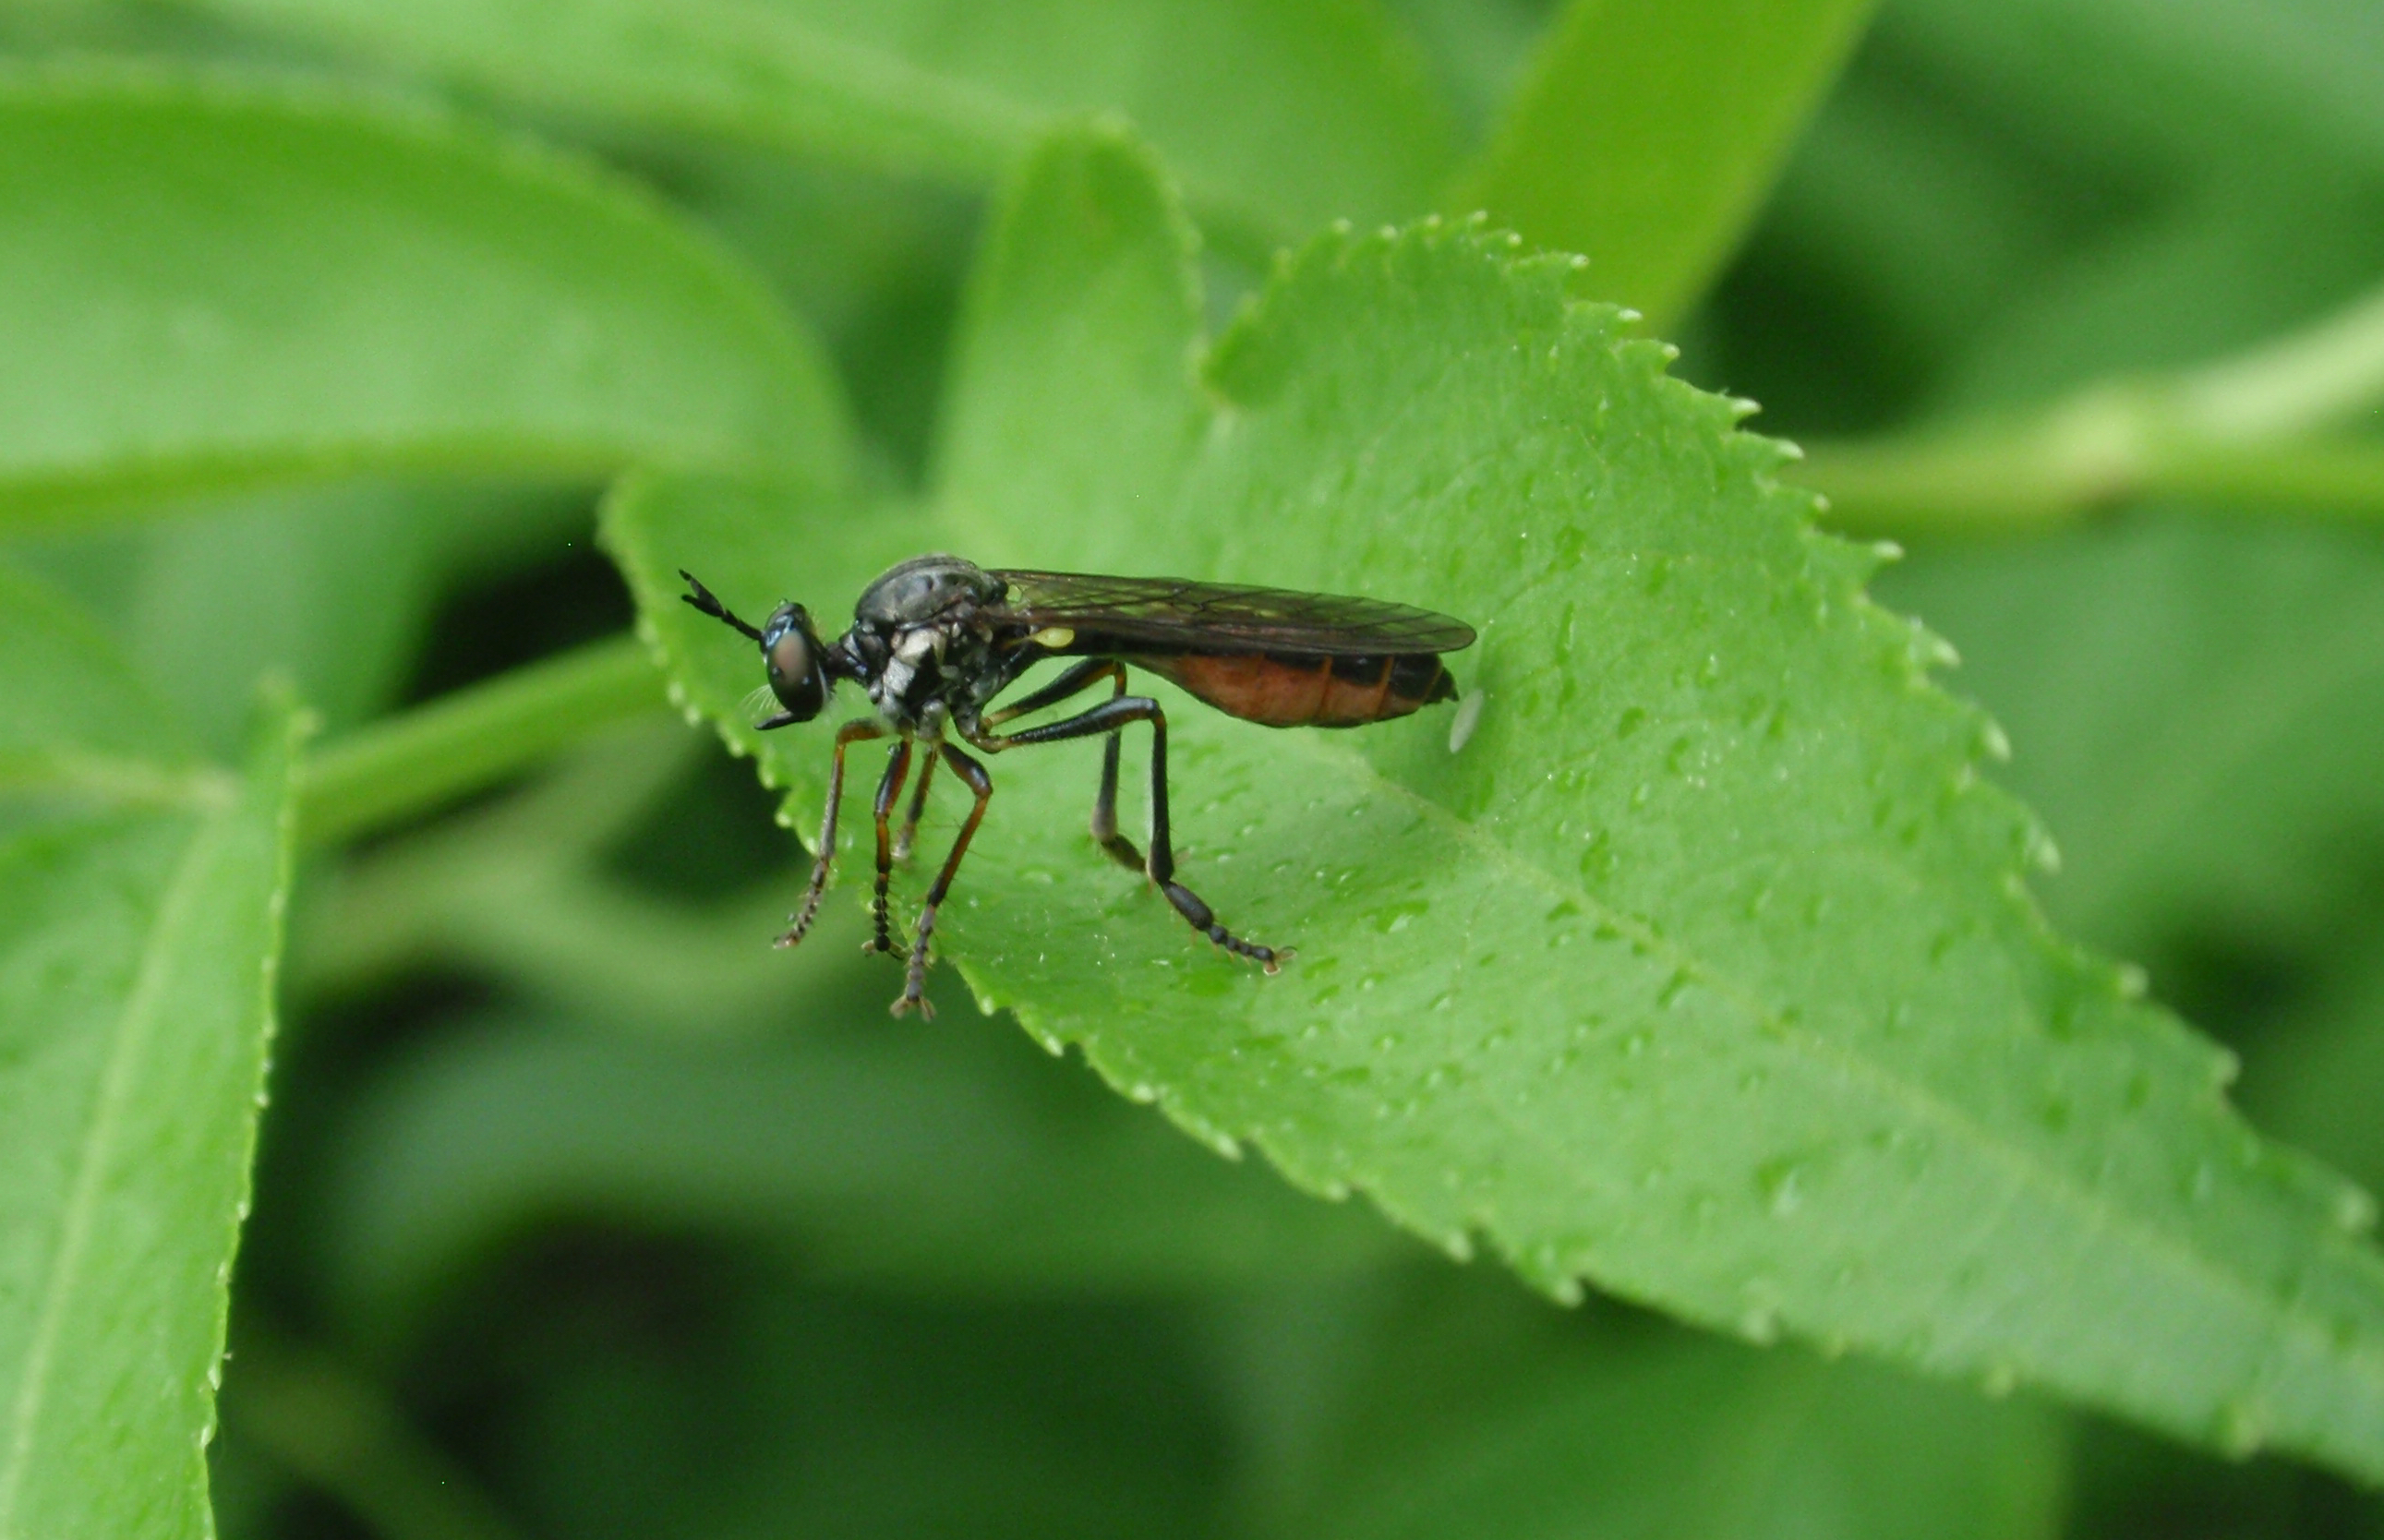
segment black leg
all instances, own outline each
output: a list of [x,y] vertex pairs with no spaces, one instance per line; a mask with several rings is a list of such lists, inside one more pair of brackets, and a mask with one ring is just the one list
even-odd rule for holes
[[914,844],[917,832],[927,801],[929,789],[939,758],[931,752],[921,759],[918,777],[904,821],[893,842],[892,858],[897,863],[907,861]]
[[1218,924],[1209,905],[1185,886],[1174,881],[1165,763],[1165,718],[1157,702],[1144,697],[1120,696],[1065,720],[1008,735],[978,735],[971,740],[989,751],[1118,732],[1136,721],[1149,722],[1153,732],[1151,795],[1151,847],[1143,869],[1183,917],[1222,949],[1261,963],[1269,973],[1276,971],[1280,962],[1295,955],[1290,949],[1274,949],[1246,940]]
[[813,874],[799,909],[789,916],[789,927],[775,943],[784,949],[800,943],[815,917],[834,861],[836,834],[843,784],[846,749],[852,743],[885,737],[889,729],[875,722],[862,721],[848,724],[837,734],[826,811]]
[[[1110,732],[1104,744],[1102,771],[1089,826],[1094,838],[1112,859],[1130,871],[1147,871],[1146,860],[1131,839],[1120,833],[1115,813],[1123,739],[1123,728]],[[1126,679],[1123,666],[1117,670],[1112,702],[1125,696]],[[1163,738],[1163,726],[1157,729]]]
[[891,955],[895,950],[889,935],[888,897],[892,863],[889,837],[889,815],[901,792],[913,751],[912,741],[906,738],[896,742],[874,800],[874,818],[875,839],[875,869],[872,908],[874,936],[864,950]]
[[915,1006],[925,1018],[933,1018],[933,1009],[923,994],[930,944],[937,910],[949,893],[953,878],[981,822],[994,788],[985,766],[950,744],[941,745],[941,755],[972,789],[975,800],[934,884],[930,888],[917,923],[914,939],[909,955],[904,991],[890,1009],[899,1017]]
[[[983,719],[983,727],[995,727],[1082,692],[1105,677],[1112,681],[1112,700],[1124,696],[1128,685],[1125,665],[1113,659],[1094,658],[1074,664],[1043,688]],[[1143,856],[1131,840],[1119,833],[1115,810],[1122,739],[1113,732],[1104,749],[1102,774],[1089,826],[1095,840],[1119,863],[1137,873],[1146,869]]]
[[706,615],[721,620],[757,643],[761,640],[762,634],[759,629],[737,617],[703,585],[682,568],[678,574],[689,586],[691,592],[681,596],[684,602]]

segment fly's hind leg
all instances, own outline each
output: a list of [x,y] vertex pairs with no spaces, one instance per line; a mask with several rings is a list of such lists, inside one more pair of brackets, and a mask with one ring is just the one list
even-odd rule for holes
[[1121,694],[1072,718],[1005,736],[979,738],[977,746],[993,750],[1107,734],[1102,789],[1096,806],[1094,828],[1097,838],[1103,836],[1103,814],[1108,813],[1105,848],[1121,860],[1135,848],[1114,830],[1116,759],[1122,730],[1136,722],[1149,722],[1153,735],[1151,771],[1151,843],[1148,857],[1129,863],[1145,872],[1186,921],[1223,950],[1258,962],[1270,974],[1296,954],[1290,948],[1273,948],[1248,940],[1219,924],[1211,908],[1187,887],[1175,880],[1167,792],[1165,717],[1156,700]]
[[[1146,872],[1148,868],[1144,856],[1132,840],[1119,830],[1116,813],[1117,794],[1121,765],[1123,729],[1111,730],[1104,742],[1102,770],[1089,825],[1094,840],[1118,863],[1132,871]],[[1126,679],[1123,665],[1116,669],[1112,703],[1125,696]]]
[[[1070,665],[1046,686],[983,719],[982,727],[990,728],[1081,693],[1106,677],[1112,682],[1112,702],[1127,693],[1126,665],[1111,658],[1090,658]],[[1105,746],[1102,775],[1089,823],[1093,838],[1112,858],[1131,871],[1145,871],[1145,860],[1133,842],[1119,832],[1116,817],[1116,797],[1121,749],[1120,734],[1112,730]]]

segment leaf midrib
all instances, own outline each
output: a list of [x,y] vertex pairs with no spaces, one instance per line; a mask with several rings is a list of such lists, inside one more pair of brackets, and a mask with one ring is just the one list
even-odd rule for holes
[[199,898],[237,813],[229,811],[200,821],[178,863],[145,945],[131,989],[115,1025],[101,1083],[80,1148],[75,1175],[49,1273],[40,1290],[37,1323],[28,1345],[24,1377],[9,1410],[6,1458],[0,1460],[0,1536],[17,1534],[15,1520],[49,1385],[52,1363],[100,1205],[100,1185],[120,1127],[142,1054],[164,1006],[171,958],[192,921],[203,912]]

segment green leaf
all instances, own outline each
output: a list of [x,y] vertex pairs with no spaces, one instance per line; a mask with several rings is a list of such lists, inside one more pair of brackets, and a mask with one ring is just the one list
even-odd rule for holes
[[579,167],[454,122],[332,92],[145,72],[81,69],[0,74],[0,525],[87,515],[94,504],[375,469],[598,477],[635,461],[799,461],[831,480],[845,468],[843,408],[813,346],[744,270],[642,199]]
[[1685,6],[1657,0],[1574,0],[1550,34],[1494,139],[1455,195],[1459,207],[1485,209],[1543,247],[1584,253],[1594,261],[1596,292],[1636,304],[1666,326],[1698,299],[1749,225],[1793,140],[1830,86],[1872,9],[1871,0],[1800,0],[1787,5],[1748,0]]
[[[1540,1287],[1571,1297],[1577,1278],[1764,1341],[1784,1331],[2001,1385],[2026,1380],[2235,1450],[2272,1442],[2370,1475],[2384,1472],[2384,1265],[2360,1236],[2373,1207],[2343,1181],[2258,1138],[2224,1102],[2229,1057],[2139,998],[2132,975],[2058,942],[2026,891],[2034,824],[1976,773],[1995,731],[1928,681],[1941,644],[1863,598],[1873,555],[1811,530],[1809,498],[1773,480],[1782,448],[1733,430],[1733,405],[1663,378],[1667,349],[1625,336],[1615,310],[1576,299],[1577,269],[1472,230],[1430,224],[1400,234],[1329,236],[1302,252],[1208,355],[1187,456],[1118,466],[1103,482],[1140,492],[1098,505],[1009,503],[992,472],[947,491],[968,519],[842,518],[817,494],[704,479],[643,478],[610,510],[608,537],[677,685],[809,820],[827,755],[821,734],[754,734],[738,703],[758,677],[751,647],[677,602],[678,565],[750,608],[794,587],[825,610],[894,552],[940,548],[963,527],[989,565],[1092,565],[1372,593],[1447,610],[1483,628],[1456,671],[1485,703],[1457,750],[1444,713],[1349,733],[1271,733],[1168,700],[1180,874],[1235,926],[1302,953],[1272,979],[1216,956],[1139,883],[1104,863],[1082,834],[1094,747],[1000,761],[997,797],[938,935],[977,993],[1214,1143],[1255,1142],[1302,1186],[1366,1192],[1397,1220],[1462,1255],[1481,1235]],[[1013,199],[997,251],[1031,249],[1024,231],[1086,221],[1086,161],[1135,162],[1134,151],[1095,134],[1055,142]],[[1016,445],[1022,487],[1049,443],[1121,416],[1077,384],[1120,371],[1085,359],[1006,384],[1044,407]],[[1177,240],[1144,197],[1099,209],[1161,250]],[[1036,292],[995,274],[982,292]],[[1099,341],[1140,357],[1150,339]]]
[[[243,774],[185,779],[180,803],[116,798],[113,780],[85,776],[70,788],[89,800],[79,814],[22,823],[0,837],[0,1139],[10,1152],[0,1178],[0,1534],[209,1534],[205,1463],[234,1245],[246,1207],[287,865],[292,714],[270,713]],[[123,712],[143,694],[127,667],[59,602],[0,574],[0,719],[35,725],[10,737],[34,739],[62,764],[83,762],[127,748]],[[78,710],[42,680],[57,664],[83,695]],[[155,771],[160,785],[189,761],[173,755]],[[164,736],[165,724],[135,717],[139,731]]]
[[988,6],[932,0],[852,5],[826,0],[437,0],[398,6],[359,0],[202,0],[202,10],[335,43],[365,58],[397,61],[572,117],[690,132],[986,183],[1062,115],[1102,108],[1128,113],[1181,168],[1201,205],[1264,246],[1336,216],[1372,219],[1418,212],[1452,161],[1453,128],[1411,48],[1369,0],[1041,0]]

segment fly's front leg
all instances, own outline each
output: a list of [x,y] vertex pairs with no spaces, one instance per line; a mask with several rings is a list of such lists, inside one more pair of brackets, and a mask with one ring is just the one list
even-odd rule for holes
[[892,858],[896,863],[907,862],[914,844],[917,832],[926,803],[930,786],[939,757],[931,751],[921,759],[918,777],[904,821],[893,842]]
[[[891,955],[895,950],[889,933],[888,899],[893,855],[889,839],[889,814],[900,797],[913,752],[912,741],[906,737],[896,743],[878,787],[873,805],[875,839],[875,868],[872,909],[874,935],[864,950]],[[932,756],[926,762],[930,767],[934,762]]]
[[927,894],[917,923],[914,939],[909,955],[904,991],[890,1009],[899,1017],[915,1006],[924,1017],[932,1019],[934,1010],[923,994],[930,943],[938,908],[949,893],[953,878],[981,822],[994,788],[984,765],[948,743],[940,747],[941,755],[972,789],[975,800],[936,880]]
[[789,917],[789,928],[774,943],[780,948],[790,948],[801,940],[815,917],[834,861],[836,835],[843,784],[846,751],[851,743],[884,737],[889,729],[875,722],[863,721],[847,724],[837,734],[825,815],[813,874],[800,907]]
[[1175,881],[1167,795],[1165,717],[1156,700],[1122,695],[1066,720],[1005,736],[984,736],[974,740],[989,751],[1108,734],[1114,745],[1123,728],[1136,722],[1149,722],[1153,734],[1151,774],[1151,844],[1143,868],[1186,921],[1226,951],[1258,962],[1271,974],[1294,954],[1291,949],[1276,949],[1248,941],[1219,924],[1209,905],[1186,887]]

